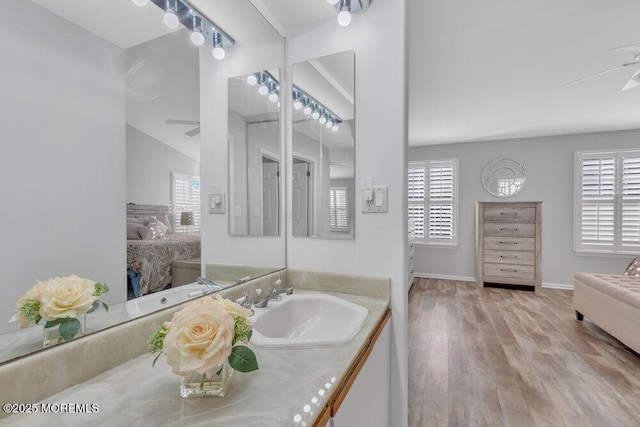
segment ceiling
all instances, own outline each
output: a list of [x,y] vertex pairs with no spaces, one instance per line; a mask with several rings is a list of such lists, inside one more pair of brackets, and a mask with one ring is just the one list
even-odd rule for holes
[[[536,2],[521,0],[486,0],[482,2],[463,0],[407,0],[409,57],[409,144],[413,146],[640,128],[640,87],[623,92],[619,91],[639,66],[632,66],[565,87],[566,83],[633,60],[632,55],[609,51],[614,47],[640,43],[640,3],[635,0],[540,0]],[[192,0],[192,4],[204,14],[210,16],[240,43],[279,37],[274,28],[282,35],[290,35],[320,21],[335,19],[336,10],[324,0],[251,0],[244,2],[233,0]],[[171,32],[162,23],[160,8],[155,7],[137,7],[129,0],[111,0],[107,2],[89,2],[85,0],[33,0],[123,48],[129,48]],[[273,28],[262,19],[258,10],[266,16]],[[366,19],[366,12],[354,19]]]
[[640,43],[640,3],[636,0],[537,0],[486,0],[479,2],[464,0],[408,0],[409,34],[409,145],[422,145],[463,142],[640,128],[640,87],[623,92],[619,91],[639,66],[630,67],[566,87],[562,85],[588,75],[619,65],[632,59],[632,55],[609,52],[614,47]]

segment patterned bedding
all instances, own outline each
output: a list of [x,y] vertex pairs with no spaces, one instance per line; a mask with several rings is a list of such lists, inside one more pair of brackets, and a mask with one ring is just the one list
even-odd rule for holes
[[140,295],[162,290],[171,283],[171,262],[178,260],[184,260],[200,258],[201,251],[200,236],[175,233],[160,239],[146,240],[127,240],[127,268],[132,269],[140,275]]

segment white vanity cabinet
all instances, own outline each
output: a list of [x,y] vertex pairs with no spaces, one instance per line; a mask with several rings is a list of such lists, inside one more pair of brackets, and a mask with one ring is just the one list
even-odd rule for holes
[[390,397],[390,335],[389,310],[373,331],[370,338],[353,360],[348,372],[338,385],[329,400],[324,414],[320,414],[314,426],[339,427],[365,426],[372,427],[389,427]]

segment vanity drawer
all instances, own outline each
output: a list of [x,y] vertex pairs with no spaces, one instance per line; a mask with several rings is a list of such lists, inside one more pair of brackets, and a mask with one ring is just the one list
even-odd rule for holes
[[485,206],[484,211],[484,220],[490,222],[527,222],[534,223],[536,211],[535,206],[527,207],[520,207],[504,205],[497,206],[491,205],[493,206]]
[[485,250],[484,255],[485,262],[490,263],[506,264],[527,265],[531,266],[535,265],[535,253],[532,251],[517,251]]
[[525,237],[535,237],[536,227],[534,223],[506,223],[486,222],[484,225],[484,230],[485,236],[502,236]]
[[529,280],[533,281],[535,277],[535,267],[532,265],[509,265],[485,262],[484,265],[484,273],[485,281],[490,281],[489,277],[524,280]]

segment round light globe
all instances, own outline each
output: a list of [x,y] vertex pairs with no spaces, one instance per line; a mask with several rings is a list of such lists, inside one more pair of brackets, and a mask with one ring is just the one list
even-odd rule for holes
[[318,118],[319,120],[320,115],[318,111],[314,111],[312,114],[312,118],[317,120]]
[[327,122],[327,118],[323,116],[319,118],[319,123],[321,124],[325,124]]
[[133,0],[133,3],[139,6],[146,6],[148,4],[149,0]]
[[334,132],[337,132],[339,130],[339,126],[336,124],[337,125],[332,125],[334,126],[330,129]]
[[247,78],[247,83],[251,86],[252,86],[256,85],[258,80],[255,74],[250,74]]
[[258,90],[259,94],[262,95],[266,95],[269,91],[268,87],[265,85],[261,85]]
[[225,56],[225,51],[222,47],[218,46],[216,46],[212,51],[212,53],[215,59],[220,60],[222,60]]
[[294,109],[299,110],[301,109],[303,105],[301,101],[297,100],[293,103]]
[[332,5],[336,5],[337,4],[339,0],[327,0],[328,3]]
[[279,98],[278,94],[274,93],[271,93],[269,96],[269,100],[274,103],[278,101],[279,99]]
[[339,24],[344,27],[344,26],[348,26],[351,22],[352,17],[350,12],[345,10],[342,11],[338,13],[337,19]]
[[205,40],[203,33],[199,31],[195,31],[191,33],[190,37],[191,41],[195,46],[199,46],[203,45]]
[[332,121],[331,121],[327,121],[326,123],[326,127],[330,129],[331,127],[332,129],[333,123]]
[[179,20],[177,16],[174,12],[167,12],[164,16],[164,21],[165,25],[171,29],[175,29],[177,28],[179,24]]
[[303,111],[305,115],[310,115],[312,111],[311,107],[307,106],[308,107],[305,107]]

